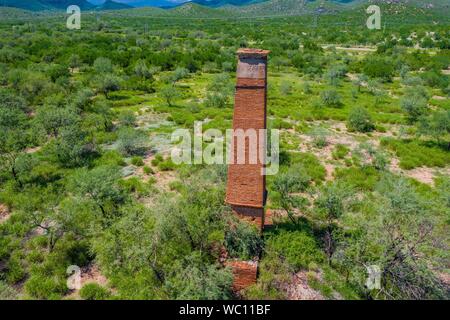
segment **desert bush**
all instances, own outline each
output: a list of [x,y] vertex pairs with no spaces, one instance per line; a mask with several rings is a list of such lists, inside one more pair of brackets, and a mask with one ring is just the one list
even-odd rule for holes
[[400,168],[409,170],[420,166],[437,167],[444,167],[450,163],[450,156],[448,152],[432,143],[428,143],[415,140],[397,140],[390,138],[381,139],[381,145],[385,146],[392,150],[400,160]]
[[321,94],[321,100],[324,105],[328,107],[337,107],[341,106],[342,102],[341,103],[341,98],[337,91],[333,90],[323,90]]
[[124,155],[134,155],[143,153],[147,145],[147,136],[143,131],[137,130],[133,128],[127,127],[122,127],[118,132],[118,143],[117,147],[120,152]]
[[313,145],[319,148],[323,148],[323,147],[327,146],[328,143],[327,138],[329,134],[328,130],[324,129],[326,128],[319,127],[315,127],[309,134],[312,138]]
[[242,222],[238,222],[228,230],[225,235],[225,245],[229,254],[233,258],[238,258],[244,260],[249,260],[254,258],[258,256],[262,249],[263,243],[255,227],[251,225]]
[[288,263],[294,267],[296,271],[306,268],[311,262],[322,263],[324,260],[324,255],[314,237],[306,231],[290,231],[282,230],[274,235],[269,235],[266,244],[269,249],[267,250],[273,250],[279,254]]
[[353,131],[364,132],[370,132],[374,130],[375,126],[374,126],[372,118],[369,112],[365,109],[360,107],[356,107],[351,110],[348,117],[347,125],[349,129],[349,130]]
[[337,144],[334,149],[332,155],[335,160],[342,159],[343,159],[347,156],[350,151],[348,147],[344,145],[340,144]]
[[131,158],[131,163],[136,166],[139,166],[140,167],[144,165],[143,158],[138,156],[135,156]]
[[109,291],[105,288],[96,283],[88,283],[83,286],[80,291],[80,297],[84,300],[104,300],[109,299],[110,295]]

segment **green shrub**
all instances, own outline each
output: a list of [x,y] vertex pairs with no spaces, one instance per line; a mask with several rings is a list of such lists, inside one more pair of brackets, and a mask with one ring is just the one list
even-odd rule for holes
[[311,138],[314,145],[315,146],[319,148],[323,148],[323,147],[327,146],[328,143],[327,138],[329,133],[327,132],[329,131],[324,128],[320,127],[315,127],[310,133]]
[[334,151],[332,153],[333,159],[337,160],[340,159],[344,159],[348,154],[350,150],[349,149],[347,146],[341,144],[337,144],[335,147]]
[[[326,171],[325,169],[315,155],[311,153],[300,153],[289,153],[288,160],[286,165],[293,165],[297,163],[302,164],[304,169],[306,170],[306,174],[311,177],[311,179],[316,182],[325,181]],[[281,163],[281,158],[280,161]]]
[[354,167],[342,169],[337,169],[335,173],[336,180],[340,180],[346,183],[351,187],[361,190],[373,190],[376,184],[380,178],[380,173],[374,167],[370,166],[371,167],[356,168]]
[[238,258],[244,260],[248,260],[258,256],[261,251],[263,243],[259,233],[254,226],[247,223],[238,221],[225,233],[225,245],[229,254],[231,258]]
[[131,158],[131,164],[136,165],[134,166],[139,166],[139,167],[144,165],[143,158],[138,156],[135,156]]
[[151,164],[154,166],[158,166],[160,162],[164,161],[164,159],[162,155],[160,154],[156,154],[154,159],[152,159]]
[[66,284],[65,279],[52,276],[37,274],[38,275],[33,275],[26,281],[25,286],[25,292],[33,298],[40,299],[58,299],[67,292],[67,288]]
[[294,231],[281,230],[278,234],[270,235],[266,245],[267,247],[276,252],[298,271],[303,268],[307,268],[309,264],[313,262],[320,263],[324,262],[324,255],[313,236],[307,232],[298,230]]
[[328,107],[337,107],[341,106],[341,98],[337,91],[335,90],[324,90],[321,94],[321,99],[323,104]]
[[148,187],[140,179],[136,177],[131,177],[133,178],[125,179],[120,181],[120,184],[127,192],[132,193],[136,193],[139,195],[148,195],[149,193]]
[[182,182],[180,181],[173,181],[169,183],[169,187],[171,191],[176,191],[181,192],[181,190],[182,190],[184,186]]
[[351,110],[348,117],[347,125],[350,131],[366,132],[370,132],[374,130],[375,127],[373,123],[372,118],[368,111],[364,108],[360,107],[356,107]]
[[115,150],[108,150],[99,158],[94,161],[95,166],[102,166],[107,165],[120,166],[122,167],[126,165],[126,163],[119,151]]
[[158,168],[159,170],[164,171],[170,171],[174,170],[176,165],[174,164],[170,158],[158,163]]
[[14,288],[9,286],[5,283],[0,280],[0,300],[13,300],[17,299],[18,295],[18,293]]
[[279,173],[275,178],[273,184],[273,189],[279,192],[287,194],[290,193],[302,192],[306,190],[310,184],[312,179],[307,173],[303,165],[298,163],[293,165],[287,170]]
[[424,142],[417,140],[397,140],[390,138],[381,139],[381,145],[385,146],[394,151],[396,155],[400,160],[400,167],[407,170],[422,166],[433,167],[444,167],[450,163],[450,153],[444,150],[435,144],[430,142]]
[[6,278],[8,282],[13,284],[18,282],[24,278],[26,274],[20,258],[20,255],[14,254],[13,254],[9,260],[7,264],[7,269]]
[[379,78],[385,81],[391,81],[394,74],[394,67],[393,63],[391,59],[375,56],[371,56],[364,60],[363,65],[364,74],[372,78]]
[[144,166],[143,168],[143,172],[148,175],[153,174],[154,174],[154,172],[152,168],[148,166]]
[[88,283],[83,286],[80,291],[80,297],[85,300],[104,300],[109,299],[110,295],[109,291],[105,288],[96,283]]

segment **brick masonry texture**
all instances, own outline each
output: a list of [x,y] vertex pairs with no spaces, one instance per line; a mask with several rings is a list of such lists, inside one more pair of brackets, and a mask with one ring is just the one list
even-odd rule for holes
[[234,260],[226,262],[226,266],[231,267],[234,277],[233,284],[233,291],[238,292],[242,290],[255,283],[257,278],[257,270],[258,266],[257,262],[253,261],[238,261]]
[[[238,54],[237,81],[235,97],[235,103],[233,119],[233,129],[240,129],[244,130],[251,129],[266,129],[266,95],[267,51],[256,49],[239,49]],[[246,217],[261,228],[264,220],[265,184],[265,176],[261,174],[264,166],[258,156],[257,163],[250,162],[250,148],[257,151],[266,142],[260,139],[258,133],[255,141],[256,145],[250,145],[250,138],[246,138],[245,143],[245,156],[244,163],[240,164],[237,163],[238,139],[234,138],[234,146],[232,147],[234,155],[234,164],[229,164],[226,202],[233,205],[233,209],[240,217]],[[258,208],[261,210],[252,210],[248,208]]]
[[[265,137],[260,137],[258,130],[255,137],[245,137],[245,159],[241,159],[242,163],[237,163],[238,139],[234,138],[232,149],[233,162],[229,165],[228,172],[226,202],[231,205],[233,212],[241,219],[257,226],[259,230],[263,230],[265,222],[264,210],[266,195],[266,185],[265,176],[261,173],[264,166],[259,156],[259,149],[264,148],[261,153],[265,156]],[[241,129],[245,131],[249,129],[266,129],[267,56],[268,51],[256,49],[239,49],[238,55],[237,80],[233,121],[233,130]],[[233,270],[233,291],[238,292],[257,282],[258,261],[239,261],[233,260],[225,263]],[[252,162],[250,158],[250,151],[253,149],[257,156],[256,162]]]

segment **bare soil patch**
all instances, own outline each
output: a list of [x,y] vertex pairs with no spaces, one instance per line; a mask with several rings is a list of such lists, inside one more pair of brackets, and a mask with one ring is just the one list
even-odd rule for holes
[[[107,287],[108,285],[108,280],[101,272],[99,268],[95,263],[92,263],[87,266],[81,268],[81,288],[86,284],[91,283],[95,283],[103,287]],[[72,299],[77,299],[77,300],[81,299],[79,295],[79,290],[73,290],[67,297],[67,298]]]
[[0,203],[0,223],[3,223],[9,219],[11,214],[6,206],[6,205]]
[[301,271],[293,275],[292,280],[287,284],[285,288],[287,295],[287,300],[325,300],[324,296],[318,291],[310,287],[308,283],[307,276],[307,271]]
[[399,167],[400,160],[394,157],[391,160],[390,171],[397,174],[402,174],[407,177],[412,178],[420,182],[432,186],[436,185],[434,179],[439,175],[450,175],[450,167],[444,168],[437,168],[423,167],[415,168],[411,170],[404,170]]

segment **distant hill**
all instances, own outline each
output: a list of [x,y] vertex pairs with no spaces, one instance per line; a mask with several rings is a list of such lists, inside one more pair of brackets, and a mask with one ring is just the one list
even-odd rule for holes
[[107,0],[107,1],[100,5],[95,8],[98,10],[121,10],[134,8],[128,4],[116,2],[111,0]]
[[15,8],[16,8],[33,11],[50,10],[54,8],[50,5],[45,3],[45,2],[37,0],[3,0],[1,1],[0,2],[0,6]]
[[111,10],[128,9],[121,12],[130,16],[213,17],[215,18],[237,16],[235,17],[294,16],[313,14],[335,14],[347,12],[349,17],[353,15],[362,19],[366,15],[365,8],[370,4],[376,4],[381,6],[383,15],[396,16],[402,15],[406,23],[408,14],[412,17],[418,17],[422,20],[437,16],[443,21],[448,20],[448,13],[450,9],[450,0],[444,0],[313,0],[194,0],[186,2],[182,0],[106,0],[68,0],[0,0],[0,6],[13,7],[33,11],[50,11],[63,10],[71,4],[76,4],[83,10]]
[[189,2],[191,2],[205,6],[212,7],[220,7],[228,5],[237,6],[243,6],[268,1],[266,0],[193,0]]
[[[171,7],[176,6],[187,1],[188,0],[113,0],[118,3],[125,4],[131,7]],[[102,0],[88,0],[91,2],[97,5],[101,5],[101,4],[106,1]]]
[[105,10],[128,9],[132,6],[110,0],[99,6],[95,6],[95,5],[86,0],[0,0],[0,7],[9,7],[22,9],[32,11],[55,10],[64,10],[71,5],[75,5],[79,6],[81,10],[91,10],[97,8],[101,10]]
[[189,2],[174,8],[167,10],[172,14],[177,16],[188,17],[211,17],[218,18],[222,17],[231,16],[233,13],[226,11],[221,8],[212,8],[200,5],[192,2]]
[[342,4],[337,3],[333,1],[320,1],[294,0],[270,0],[245,6],[229,6],[225,10],[238,14],[257,16],[261,16],[284,15],[288,16],[303,15],[309,13],[320,12],[318,13],[336,12],[344,9]]
[[76,5],[80,7],[80,9],[84,10],[89,9],[93,9],[94,7],[95,6],[86,0],[38,0],[42,3],[51,7],[64,10],[71,5]]

